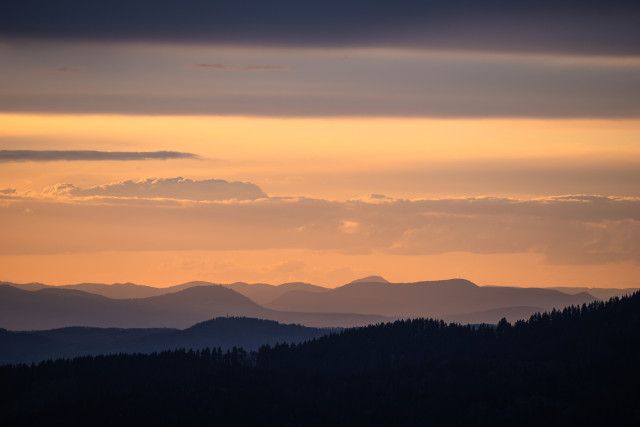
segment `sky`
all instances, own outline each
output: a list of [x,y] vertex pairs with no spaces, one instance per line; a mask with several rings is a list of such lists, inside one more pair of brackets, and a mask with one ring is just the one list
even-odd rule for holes
[[0,281],[57,283],[130,282],[163,287],[193,280],[282,283],[299,280],[333,288],[366,275],[381,275],[395,283],[463,277],[480,285],[640,287],[640,55],[639,2],[629,1],[470,1],[205,1],[107,2],[23,0],[0,4],[0,242]]

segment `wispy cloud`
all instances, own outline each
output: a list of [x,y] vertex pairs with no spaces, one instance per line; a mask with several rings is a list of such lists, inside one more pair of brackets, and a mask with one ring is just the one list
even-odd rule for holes
[[101,151],[75,150],[0,150],[0,162],[21,162],[32,161],[36,162],[59,161],[118,161],[151,160],[186,159],[195,159],[199,158],[196,154],[183,152],[169,151],[135,152]]
[[193,68],[198,70],[213,71],[226,71],[245,72],[268,71],[287,71],[291,68],[282,65],[274,64],[250,65],[236,65],[217,63],[200,63],[191,65]]

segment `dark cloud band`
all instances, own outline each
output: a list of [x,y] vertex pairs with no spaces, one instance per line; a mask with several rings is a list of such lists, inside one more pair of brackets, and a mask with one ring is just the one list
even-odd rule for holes
[[51,161],[120,161],[143,160],[193,159],[198,158],[197,154],[171,151],[139,152],[119,152],[97,151],[73,150],[64,151],[58,150],[0,150],[0,162],[13,162],[36,161],[40,162]]
[[633,0],[587,1],[571,0],[448,0],[402,0],[398,1],[378,0],[271,0],[250,0],[239,2],[235,0],[202,1],[198,0],[158,0],[150,4],[144,1],[116,0],[107,2],[24,0],[3,2],[0,8],[0,37],[117,41],[198,42],[228,44],[294,46],[395,46],[441,49],[547,52],[563,52],[587,54],[640,54],[640,30],[637,21],[640,11],[640,2]]
[[554,98],[545,99],[534,95],[520,103],[508,96],[492,98],[471,94],[461,99],[418,96],[353,95],[317,96],[254,96],[240,95],[234,96],[186,97],[164,96],[76,95],[59,95],[7,96],[0,99],[0,112],[76,114],[180,115],[199,115],[283,117],[409,117],[456,118],[520,118],[531,117],[543,119],[590,119],[595,118],[618,119],[629,119],[640,117],[640,99],[633,96],[615,98],[609,94],[596,99],[601,102],[586,102],[578,97],[558,95]]

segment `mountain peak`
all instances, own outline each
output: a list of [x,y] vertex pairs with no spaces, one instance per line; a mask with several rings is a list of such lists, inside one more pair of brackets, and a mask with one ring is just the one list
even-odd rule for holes
[[366,283],[370,282],[381,283],[391,283],[387,281],[387,280],[380,276],[368,276],[363,278],[355,280],[349,283]]

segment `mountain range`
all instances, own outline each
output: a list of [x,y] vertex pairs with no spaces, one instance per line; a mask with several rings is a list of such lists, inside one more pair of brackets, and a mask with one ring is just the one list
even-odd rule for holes
[[313,293],[302,290],[291,291],[265,305],[270,309],[311,312],[327,312],[374,313],[389,317],[402,318],[428,317],[467,323],[465,316],[475,319],[472,323],[495,323],[502,317],[528,317],[535,312],[592,302],[597,299],[585,291],[571,295],[552,289],[505,287],[481,287],[467,280],[461,279],[408,283],[391,283],[379,281],[358,281],[321,293]]
[[125,299],[144,298],[178,292],[196,286],[208,286],[219,285],[233,290],[249,298],[259,304],[264,304],[292,290],[304,290],[310,292],[323,292],[329,289],[323,287],[301,282],[284,283],[276,286],[264,283],[257,283],[251,284],[243,282],[236,282],[229,284],[220,284],[203,281],[192,281],[183,284],[162,288],[135,284],[130,282],[109,284],[95,283],[85,283],[54,286],[36,282],[32,283],[20,284],[8,282],[0,282],[0,284],[5,284],[25,290],[36,291],[43,289],[66,289],[77,290],[99,295],[114,299]]
[[[510,321],[527,318],[537,312],[592,302],[597,298],[582,290],[571,293],[557,289],[479,286],[469,281],[462,279],[408,283],[391,283],[378,276],[370,276],[333,289],[300,282],[287,283],[276,286],[263,283],[251,284],[240,282],[222,285],[199,281],[190,282],[167,288],[158,288],[127,283],[113,285],[89,283],[61,286],[51,286],[39,283],[19,284],[4,282],[0,285],[0,327],[12,330],[40,330],[74,326],[136,328],[186,328],[199,322],[222,316],[233,316],[259,318],[314,327],[350,327],[382,322],[402,318],[427,317],[462,323],[495,323],[504,316]],[[621,293],[627,290],[607,290]]]

